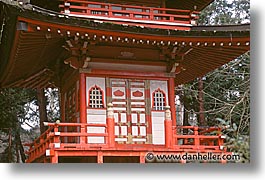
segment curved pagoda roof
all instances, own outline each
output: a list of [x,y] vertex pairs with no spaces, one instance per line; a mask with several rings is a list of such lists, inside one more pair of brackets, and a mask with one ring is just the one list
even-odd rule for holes
[[[250,50],[250,28],[249,24],[245,25],[225,26],[194,26],[190,31],[170,30],[129,26],[120,25],[111,23],[106,23],[99,21],[90,21],[86,19],[71,17],[43,9],[30,5],[25,5],[21,6],[8,4],[0,1],[0,25],[1,29],[0,38],[0,87],[14,87],[37,88],[60,86],[60,77],[70,66],[64,64],[65,59],[69,58],[69,53],[66,49],[65,45],[78,39],[88,43],[92,60],[97,61],[104,59],[116,59],[117,62],[125,63],[135,59],[143,64],[162,66],[166,66],[165,74],[176,73],[176,84],[183,84],[203,75],[225,64]],[[144,48],[151,56],[138,53],[137,57],[130,59],[130,57],[118,57],[115,53],[110,54],[106,57],[102,55],[102,50],[107,47],[123,47],[123,46],[139,52]],[[95,49],[99,49],[100,53]]]

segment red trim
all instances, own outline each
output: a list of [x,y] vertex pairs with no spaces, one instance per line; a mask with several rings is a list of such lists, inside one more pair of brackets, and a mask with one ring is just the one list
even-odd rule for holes
[[[92,29],[75,26],[64,25],[58,24],[54,24],[49,22],[45,22],[37,20],[30,19],[22,17],[18,17],[18,21],[24,21],[30,23],[34,26],[40,26],[42,31],[42,27],[41,26],[45,26],[45,28],[51,28],[51,33],[58,34],[56,30],[60,29],[62,33],[68,31],[72,31],[71,34],[76,34],[74,33],[79,32],[80,35],[85,35],[83,34],[87,33],[100,36],[105,35],[103,36],[108,36],[124,38],[132,37],[138,39],[153,41],[157,41],[158,42],[162,40],[164,41],[179,42],[181,41],[186,42],[191,42],[195,43],[200,42],[214,42],[218,43],[223,42],[223,43],[227,42],[231,42],[231,38],[229,37],[213,37],[215,38],[207,37],[184,37],[162,36],[153,35],[141,34],[135,34],[122,32],[118,32],[106,30],[100,30],[92,28],[90,28]],[[238,42],[248,42],[250,41],[250,37],[233,37],[233,44],[235,44]],[[47,31],[47,29],[44,30]]]
[[[88,89],[88,95],[87,93],[88,96],[87,109],[105,109],[106,108],[105,105],[104,97],[105,99],[104,94],[104,92],[100,87],[95,84],[94,86],[90,87],[89,91]],[[93,107],[95,108],[91,107],[90,106],[90,92],[94,89],[93,88],[97,89],[101,92],[102,102],[102,106],[104,106],[99,108]]]

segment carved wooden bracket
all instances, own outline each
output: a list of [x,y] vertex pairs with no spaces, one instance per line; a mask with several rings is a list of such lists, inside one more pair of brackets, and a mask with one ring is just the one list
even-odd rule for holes
[[66,64],[67,64],[71,65],[69,66],[75,69],[84,68],[88,68],[89,64],[89,63],[91,59],[89,55],[89,50],[88,45],[92,44],[91,43],[87,38],[76,36],[73,37],[68,39],[67,38],[65,45],[62,47],[64,48],[68,51],[70,52],[70,57],[64,60],[65,65]]
[[167,71],[168,72],[177,74],[181,73],[181,72],[186,70],[184,63],[185,56],[193,50],[193,48],[189,46],[181,47],[183,46],[176,46],[172,48],[170,61],[168,62]]

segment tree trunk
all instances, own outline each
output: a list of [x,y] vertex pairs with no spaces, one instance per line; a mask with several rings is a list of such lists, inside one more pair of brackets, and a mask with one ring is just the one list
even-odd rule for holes
[[206,125],[205,120],[204,109],[204,105],[203,90],[203,82],[202,78],[199,78],[198,83],[198,89],[199,93],[198,93],[199,109],[199,123],[201,126],[205,126]]
[[20,157],[21,159],[21,160],[24,164],[26,160],[26,157],[24,149],[20,136],[20,129],[21,127],[19,122],[17,119],[17,123],[15,131],[15,139],[16,149],[17,163],[21,162],[20,161]]
[[43,126],[43,122],[47,122],[47,112],[46,108],[47,102],[47,98],[46,100],[44,89],[37,89],[37,100],[39,108],[40,120],[40,132],[41,134],[45,132],[46,129],[44,125]]
[[[189,116],[189,114],[185,107],[184,108],[184,113],[183,122],[183,126],[189,126],[189,120],[188,122]],[[188,129],[183,129],[183,134],[188,134]]]

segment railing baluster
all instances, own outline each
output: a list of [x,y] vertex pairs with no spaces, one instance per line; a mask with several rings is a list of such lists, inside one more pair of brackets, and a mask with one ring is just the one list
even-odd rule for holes
[[198,148],[199,149],[200,144],[200,140],[198,134],[198,128],[196,125],[194,128],[194,143],[196,150]]
[[86,144],[87,141],[86,140],[87,137],[83,135],[86,133],[86,128],[85,124],[81,124],[81,131],[80,129],[81,135],[80,140],[80,144]]

